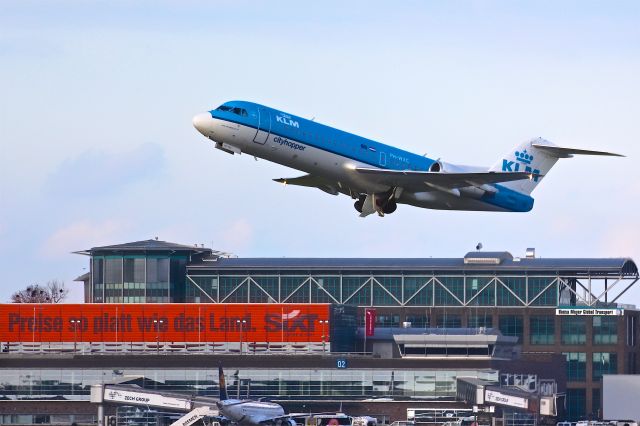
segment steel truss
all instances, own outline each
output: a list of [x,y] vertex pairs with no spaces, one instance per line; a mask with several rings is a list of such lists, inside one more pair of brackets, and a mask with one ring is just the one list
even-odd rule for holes
[[361,306],[454,307],[513,307],[517,308],[563,306],[604,306],[614,304],[638,281],[638,275],[592,276],[583,274],[575,275],[504,275],[500,274],[456,275],[387,275],[367,274],[359,275],[318,275],[260,274],[252,275],[212,274],[208,275],[187,275],[187,302],[220,303],[324,303],[353,304]]

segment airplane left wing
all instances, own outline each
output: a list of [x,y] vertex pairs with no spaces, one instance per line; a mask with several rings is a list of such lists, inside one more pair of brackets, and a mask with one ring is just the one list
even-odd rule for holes
[[286,178],[272,179],[276,182],[293,185],[311,187],[315,187],[332,195],[337,195],[341,192],[349,194],[343,190],[338,182],[334,182],[315,175],[309,174],[293,178]]
[[524,179],[531,179],[536,176],[529,172],[467,172],[437,172],[402,170],[394,170],[356,167],[355,171],[361,174],[370,176],[377,183],[387,185],[391,187],[401,187],[406,189],[419,191],[431,188],[436,189],[447,189],[451,190],[464,187],[474,186],[489,190],[488,185],[502,182],[506,182]]

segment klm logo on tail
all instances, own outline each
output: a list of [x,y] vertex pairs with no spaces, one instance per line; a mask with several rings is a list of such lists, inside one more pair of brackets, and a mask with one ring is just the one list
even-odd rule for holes
[[524,166],[524,172],[533,174],[533,181],[538,182],[540,175],[540,170],[536,169],[532,169],[530,165],[534,158],[533,155],[527,153],[526,148],[523,152],[515,151],[515,157],[516,161],[510,161],[503,158],[502,167],[502,171],[507,172],[518,172],[522,170],[520,170],[521,162]]

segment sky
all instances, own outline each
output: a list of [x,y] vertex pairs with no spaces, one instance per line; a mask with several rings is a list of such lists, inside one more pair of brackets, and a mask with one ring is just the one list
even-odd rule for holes
[[[0,303],[25,286],[58,278],[72,291],[68,301],[82,301],[81,285],[72,280],[88,270],[88,258],[71,252],[93,247],[154,238],[184,244],[200,244],[243,257],[461,257],[481,242],[486,250],[506,250],[519,257],[531,246],[543,257],[630,257],[640,262],[640,168],[634,164],[640,156],[640,2],[556,1],[257,2],[253,1],[57,1],[3,0],[0,9]],[[284,187],[270,179],[299,176],[301,172],[244,155],[234,157],[216,149],[191,126],[192,116],[230,100],[253,101],[446,162],[490,166],[521,141],[540,136],[562,146],[607,150],[625,154],[626,158],[582,157],[560,161],[532,194],[537,201],[530,213],[437,212],[403,205],[391,216],[359,218],[347,196],[334,197],[311,188]],[[640,305],[640,290],[633,288],[622,301]]]

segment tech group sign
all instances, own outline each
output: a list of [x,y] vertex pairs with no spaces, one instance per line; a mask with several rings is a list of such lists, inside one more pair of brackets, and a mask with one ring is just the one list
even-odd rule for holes
[[45,305],[23,304],[0,304],[0,335],[3,342],[149,342],[153,341],[198,342],[322,342],[323,332],[320,320],[329,321],[330,305],[326,304],[57,304]]

